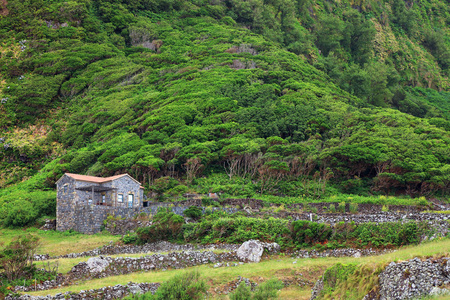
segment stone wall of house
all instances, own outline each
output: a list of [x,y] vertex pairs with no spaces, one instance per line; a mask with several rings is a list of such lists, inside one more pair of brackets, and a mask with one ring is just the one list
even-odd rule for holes
[[[58,231],[63,231],[71,229],[75,226],[75,213],[74,209],[75,205],[75,198],[76,192],[74,182],[76,181],[65,174],[57,184],[57,223],[56,227]],[[64,186],[67,185],[67,191],[68,192],[64,193]]]
[[[62,231],[72,229],[79,232],[87,234],[93,234],[101,231],[104,224],[103,221],[110,215],[117,217],[128,219],[133,218],[142,213],[149,215],[154,215],[160,207],[170,207],[172,212],[179,215],[183,215],[183,212],[191,206],[189,205],[175,205],[172,203],[150,203],[148,207],[135,207],[131,208],[123,207],[115,207],[91,205],[81,205],[73,206],[71,211],[64,215],[63,212],[57,219],[57,230]],[[233,208],[217,207],[219,208],[211,208],[214,210],[220,209],[232,213],[236,212],[239,209]]]
[[117,202],[115,206],[127,208],[128,206],[128,195],[133,194],[134,196],[133,207],[138,208],[142,206],[143,195],[139,184],[133,180],[128,176],[124,176],[117,179],[107,183],[104,183],[103,186],[110,186],[117,189],[115,193],[123,195],[123,202],[121,203]]

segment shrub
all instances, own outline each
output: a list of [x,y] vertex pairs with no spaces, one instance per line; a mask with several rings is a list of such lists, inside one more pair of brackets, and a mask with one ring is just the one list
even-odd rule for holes
[[136,232],[138,237],[138,242],[140,243],[153,242],[161,240],[176,240],[181,233],[182,226],[184,223],[184,218],[170,211],[170,208],[164,208],[160,207],[158,211],[153,218],[153,225],[148,227],[144,227],[138,228]]
[[350,203],[349,205],[349,209],[350,213],[357,213],[358,209],[358,204],[356,203]]
[[197,220],[198,219],[202,216],[203,212],[201,211],[203,210],[196,206],[190,206],[189,208],[185,210],[183,214],[187,217]]
[[29,225],[33,223],[37,219],[38,215],[37,211],[34,208],[28,201],[18,202],[13,203],[16,205],[11,205],[4,222],[5,226],[14,227],[21,227]]
[[127,234],[122,237],[122,242],[126,244],[133,244],[137,242],[138,241],[138,237],[136,233],[131,233],[133,234]]
[[230,300],[246,300],[250,299],[255,300],[263,300],[276,299],[277,297],[278,290],[284,287],[283,283],[277,279],[271,279],[256,287],[255,291],[252,294],[250,286],[248,286],[242,281],[234,292],[229,295]]
[[278,290],[282,289],[285,285],[279,280],[274,278],[267,281],[259,285],[255,290],[252,299],[258,300],[275,299],[277,298]]
[[35,193],[33,198],[32,200],[33,206],[39,216],[56,216],[56,198],[53,192],[50,193],[47,192],[43,193]]
[[332,229],[329,225],[321,224],[313,222],[301,220],[292,222],[291,229],[292,238],[294,242],[299,245],[306,244],[310,245],[327,241],[330,237],[332,233]]
[[331,204],[329,208],[329,211],[332,213],[336,213],[336,206],[333,204]]
[[21,277],[27,277],[33,273],[33,257],[39,244],[39,240],[38,238],[28,234],[28,235],[19,236],[13,239],[7,246],[0,250],[0,271],[3,271],[7,279],[11,281],[17,279]]
[[245,282],[241,281],[241,282],[234,292],[229,294],[229,296],[230,300],[246,300],[251,299],[251,291],[250,287],[245,284]]
[[207,290],[207,286],[204,280],[200,280],[200,276],[198,272],[190,272],[175,276],[169,280],[163,283],[158,289],[154,296],[154,300],[191,300],[202,299],[204,294]]

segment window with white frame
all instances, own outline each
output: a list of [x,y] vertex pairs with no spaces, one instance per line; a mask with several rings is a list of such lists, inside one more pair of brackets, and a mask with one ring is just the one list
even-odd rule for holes
[[123,194],[118,194],[117,197],[117,201],[120,203],[124,202],[123,201]]
[[132,208],[133,206],[134,198],[134,194],[128,194],[128,208]]

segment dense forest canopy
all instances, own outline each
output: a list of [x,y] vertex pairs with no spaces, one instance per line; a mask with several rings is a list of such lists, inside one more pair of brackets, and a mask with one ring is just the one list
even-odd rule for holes
[[450,46],[450,8],[448,0],[323,1],[319,0],[199,0],[195,1],[161,0],[89,1],[0,0],[0,188],[0,220],[6,221],[9,211],[27,205],[31,218],[51,212],[48,199],[54,199],[54,182],[65,172],[105,176],[128,172],[157,194],[180,195],[190,190],[200,192],[224,192],[230,195],[250,197],[259,194],[320,198],[336,193],[371,194],[375,193],[447,197],[450,190],[450,99],[449,86]]

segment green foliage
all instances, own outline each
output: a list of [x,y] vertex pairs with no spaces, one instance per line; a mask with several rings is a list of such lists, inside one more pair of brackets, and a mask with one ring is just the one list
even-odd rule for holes
[[187,217],[191,218],[195,220],[199,219],[202,215],[203,214],[202,209],[196,206],[191,206],[182,213]]
[[29,279],[35,271],[33,264],[33,257],[39,244],[39,239],[31,235],[25,235],[14,238],[12,242],[0,249],[0,267],[1,275],[5,276],[8,281],[12,281],[21,278]]
[[[426,0],[411,6],[400,0],[381,2],[265,1],[133,1],[115,2],[12,0],[7,3],[8,15],[0,16],[0,124],[2,131],[0,146],[0,222],[4,223],[11,207],[23,207],[18,221],[12,214],[7,224],[30,224],[42,214],[52,214],[53,203],[31,199],[30,193],[54,188],[55,181],[65,172],[105,176],[127,172],[163,198],[188,192],[223,192],[229,196],[271,198],[283,203],[323,199],[342,193],[371,194],[446,197],[450,194],[449,161],[450,126],[448,80],[449,65],[448,4],[441,0]],[[20,190],[37,212],[28,211],[29,203],[19,203]]]
[[137,243],[138,239],[138,235],[135,233],[131,233],[133,234],[127,234],[122,237],[122,242],[126,244],[133,244]]
[[15,203],[18,204],[10,208],[4,220],[4,225],[10,227],[23,227],[32,224],[37,218],[37,211],[31,206],[26,204],[20,203]]
[[172,212],[170,208],[159,207],[157,213],[153,217],[153,224],[148,227],[142,227],[138,228],[136,232],[138,239],[138,243],[144,243],[157,241],[162,240],[176,240],[182,232],[182,227],[184,223],[184,218]]
[[279,290],[284,287],[283,283],[279,280],[274,278],[259,284],[252,293],[251,287],[245,284],[244,280],[240,283],[234,292],[229,294],[229,298],[232,300],[244,300],[248,299],[261,300],[277,299],[277,295]]
[[196,223],[184,224],[183,229],[184,241],[189,242],[215,243],[219,242],[232,243],[242,243],[248,240],[253,239],[270,242],[276,242],[283,246],[287,245],[290,241],[285,237],[289,236],[288,221],[274,218],[264,219],[249,218],[237,216],[235,217],[225,217],[204,219],[200,222]]
[[344,282],[354,273],[358,266],[354,264],[345,265],[338,263],[332,267],[328,268],[324,273],[322,277],[324,287],[320,293],[319,297],[324,295],[331,294],[338,285]]
[[305,246],[312,245],[325,242],[331,237],[333,231],[331,227],[325,224],[318,223],[307,221],[294,221],[291,225],[292,229],[291,230],[292,237],[296,244]]
[[243,281],[241,281],[241,282],[235,290],[235,291],[229,294],[229,296],[230,300],[244,300],[251,299],[252,294],[250,286],[249,286]]
[[257,286],[253,294],[251,299],[260,300],[277,299],[277,295],[279,290],[281,290],[284,286],[283,282],[278,279],[274,278],[264,282]]
[[198,272],[193,271],[191,272],[187,272],[173,277],[167,281],[162,283],[154,295],[147,293],[143,295],[135,295],[126,297],[123,299],[138,300],[162,300],[166,299],[175,300],[192,300],[203,299],[204,295],[207,290],[207,286],[204,280],[200,279],[200,276]]

